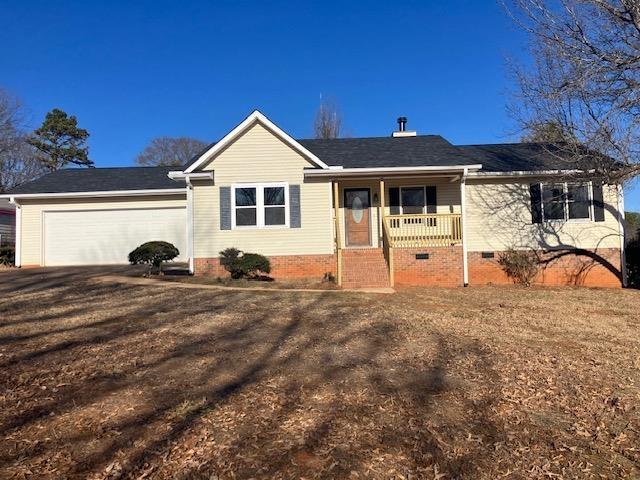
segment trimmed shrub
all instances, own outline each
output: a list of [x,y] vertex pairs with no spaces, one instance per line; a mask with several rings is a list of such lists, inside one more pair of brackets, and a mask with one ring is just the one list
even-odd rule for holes
[[220,263],[230,274],[233,279],[246,278],[257,278],[262,274],[266,274],[270,273],[270,261],[265,256],[254,253],[245,253],[238,249],[234,248],[228,248],[220,252]]
[[540,267],[540,262],[535,252],[510,249],[500,255],[498,262],[501,266],[503,270],[515,283],[526,286],[530,286],[538,272]]
[[12,246],[6,246],[4,247],[0,247],[0,265],[11,266],[15,265],[15,248]]
[[129,262],[134,265],[141,264],[147,264],[154,268],[155,268],[158,273],[163,262],[172,260],[179,255],[179,251],[175,246],[168,242],[160,241],[150,241],[141,245],[131,252],[129,253],[128,258]]

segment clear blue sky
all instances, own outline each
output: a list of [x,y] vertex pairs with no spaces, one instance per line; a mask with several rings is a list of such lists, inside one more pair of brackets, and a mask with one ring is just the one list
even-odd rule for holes
[[[336,99],[342,110],[347,133],[353,136],[388,135],[395,127],[395,120],[400,114],[409,117],[409,127],[423,134],[438,133],[454,143],[490,143],[517,139],[517,128],[505,110],[511,86],[505,59],[511,57],[526,61],[523,34],[514,27],[495,1],[319,1],[315,2],[243,1],[34,2],[24,1],[1,1],[0,12],[4,20],[0,35],[0,84],[22,98],[29,110],[31,126],[38,126],[47,111],[57,107],[77,116],[81,126],[90,131],[90,155],[98,167],[131,165],[136,154],[154,137],[187,135],[207,141],[217,140],[256,107],[297,138],[309,137],[321,94]],[[627,207],[640,211],[640,189],[627,193]]]

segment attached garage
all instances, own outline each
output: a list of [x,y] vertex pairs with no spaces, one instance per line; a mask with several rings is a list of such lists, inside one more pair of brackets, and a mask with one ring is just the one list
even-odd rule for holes
[[158,240],[170,242],[179,249],[180,255],[175,261],[188,261],[190,256],[188,236],[187,189],[184,184],[171,179],[168,174],[177,167],[118,167],[114,168],[74,168],[59,170],[16,188],[7,196],[16,207],[16,265],[26,267],[47,266],[115,265],[128,263],[128,254],[139,245],[148,241]]
[[168,241],[177,247],[181,253],[178,261],[186,260],[186,207],[160,208],[124,208],[103,210],[42,211],[43,231],[43,266],[93,265],[122,264],[127,262],[128,253],[144,242],[155,240]]

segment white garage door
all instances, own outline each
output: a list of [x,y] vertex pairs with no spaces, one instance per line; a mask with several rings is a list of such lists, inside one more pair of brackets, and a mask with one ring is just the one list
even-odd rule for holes
[[186,261],[186,208],[151,208],[147,209],[85,210],[81,211],[43,211],[43,231],[44,265],[49,266],[122,264],[127,264],[128,253],[144,242],[156,240],[168,241],[179,249],[181,255],[175,260]]

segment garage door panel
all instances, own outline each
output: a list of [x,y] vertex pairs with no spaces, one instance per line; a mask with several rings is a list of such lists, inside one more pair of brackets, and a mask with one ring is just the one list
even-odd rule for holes
[[155,240],[167,241],[175,245],[181,252],[177,260],[186,261],[186,208],[162,208],[160,209],[126,209],[70,211],[43,211],[44,257],[46,266],[116,264],[127,263],[127,257],[129,252],[144,242]]

